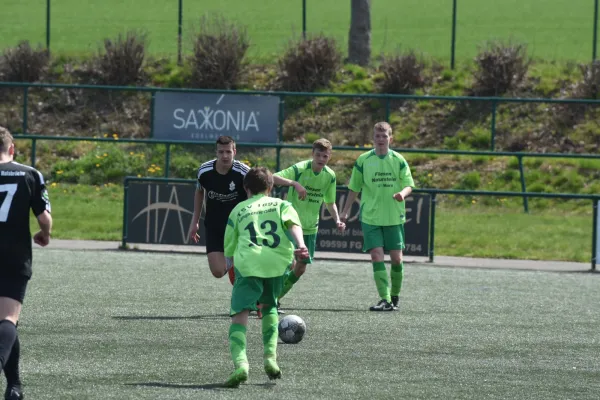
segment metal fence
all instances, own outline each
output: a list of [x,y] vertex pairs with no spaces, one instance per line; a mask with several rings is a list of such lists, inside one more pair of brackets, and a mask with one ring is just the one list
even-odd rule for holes
[[[296,0],[295,5],[285,9],[282,14],[292,14],[292,16],[286,15],[285,19],[290,23],[301,24],[302,33],[305,37],[308,30],[315,32],[324,29],[311,19],[319,19],[316,14],[308,14],[314,10],[319,11],[322,5],[317,2],[306,0]],[[461,31],[457,35],[458,19],[462,12],[468,15],[471,11],[472,5],[467,4],[463,5],[460,0],[452,0],[447,6],[447,12],[450,16],[446,29],[450,37],[449,44],[449,53],[450,65],[454,70],[456,57],[456,50],[460,43]],[[173,52],[176,51],[178,62],[182,61],[182,46],[184,31],[184,17],[187,17],[183,0],[171,0],[172,4],[167,4],[172,16],[173,36]],[[597,52],[597,32],[598,10],[598,0],[589,3],[589,15],[593,17],[593,30],[591,34],[592,60],[596,60]],[[45,11],[45,41],[47,50],[51,49],[52,26],[57,26],[52,24],[52,0],[46,0]],[[169,23],[165,16],[165,5],[161,9],[157,9],[157,16],[147,23]],[[403,13],[409,9],[409,5],[400,5],[398,10],[387,10],[392,19],[394,14]],[[134,17],[122,22],[122,26],[129,26],[129,24],[140,25],[138,20]],[[464,28],[465,36],[472,36],[469,28]],[[256,2],[253,6],[249,6],[249,10],[260,7],[260,3]],[[350,10],[350,2],[346,1],[343,6]],[[443,9],[435,9],[439,13],[445,13]],[[432,11],[424,9],[419,11],[425,13]],[[427,33],[428,27],[423,27],[423,32]],[[402,43],[404,45],[415,46],[411,43]],[[177,12],[173,9],[176,2]],[[188,8],[187,13],[194,14]],[[501,20],[500,15],[495,18]],[[97,18],[103,18],[100,14]],[[556,24],[552,20],[550,24]],[[54,6],[61,6],[59,3]],[[186,6],[190,6],[187,1]],[[436,26],[431,28],[440,28]]]
[[[385,121],[390,122],[393,101],[423,101],[428,102],[432,101],[451,102],[470,102],[490,104],[490,151],[495,151],[498,107],[503,104],[526,103],[588,105],[600,105],[600,100],[592,99],[565,99],[531,98],[480,97],[458,96],[437,96],[415,95],[330,93],[257,91],[239,91],[215,89],[198,89],[176,88],[117,86],[60,84],[40,83],[0,82],[0,88],[19,88],[23,89],[22,120],[22,134],[29,133],[28,124],[29,92],[31,88],[62,89],[92,90],[133,92],[141,92],[150,93],[152,97],[150,121],[153,121],[154,107],[154,97],[156,93],[161,92],[218,94],[278,96],[280,100],[279,114],[280,142],[283,137],[283,123],[286,117],[286,99],[301,98],[328,98],[351,99],[370,99],[379,101],[377,105],[383,109]],[[149,136],[153,136],[153,126]]]
[[[430,262],[434,262],[435,250],[436,205],[438,196],[447,195],[470,196],[518,197],[523,196],[523,193],[513,192],[474,191],[468,190],[447,190],[431,188],[427,189],[420,189],[418,188],[413,191],[416,193],[425,193],[431,195],[431,204],[429,224],[429,248],[427,252]],[[593,212],[592,227],[592,252],[590,260],[591,266],[591,271],[595,271],[598,254],[598,206],[600,199],[600,195],[563,194],[549,193],[528,193],[527,196],[537,198],[563,199],[566,200],[588,200],[592,201]],[[194,184],[195,180],[183,179],[126,177],[124,180],[124,194],[122,236],[122,248],[126,248],[128,237],[128,190],[130,182],[153,182],[175,184]],[[347,189],[347,186],[338,186],[338,189]],[[410,231],[406,233],[410,236]]]

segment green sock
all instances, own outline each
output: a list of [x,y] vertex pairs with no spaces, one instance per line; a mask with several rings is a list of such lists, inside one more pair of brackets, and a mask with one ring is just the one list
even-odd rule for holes
[[282,291],[279,297],[279,299],[283,298],[291,289],[295,283],[297,283],[300,278],[296,276],[293,270],[289,270],[288,272],[287,270],[286,276],[284,282]]
[[262,322],[262,330],[264,350],[264,357],[276,358],[277,341],[278,335],[278,315],[276,307],[272,306],[263,306],[262,311],[263,315]]
[[379,295],[381,299],[384,299],[389,302],[391,301],[389,283],[386,268],[384,262],[373,262],[373,268],[374,278]]
[[248,365],[248,361],[246,353],[246,333],[247,329],[244,325],[232,323],[229,329],[229,346],[232,358],[235,368],[238,368],[244,365]]
[[403,275],[403,264],[402,262],[398,265],[392,265],[391,267],[390,276],[392,284],[391,287],[391,296],[399,296],[402,287]]

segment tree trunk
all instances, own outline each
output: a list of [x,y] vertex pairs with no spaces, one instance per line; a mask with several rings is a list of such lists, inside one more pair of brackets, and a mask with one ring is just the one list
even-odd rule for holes
[[351,0],[351,19],[349,35],[349,41],[348,62],[364,66],[369,64],[371,52],[371,29],[370,10],[371,0]]

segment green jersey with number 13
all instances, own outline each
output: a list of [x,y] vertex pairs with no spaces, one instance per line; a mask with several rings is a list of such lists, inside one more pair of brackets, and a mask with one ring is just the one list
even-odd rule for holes
[[301,226],[299,218],[297,213],[289,202],[260,194],[238,204],[230,213],[225,234],[225,247],[224,252],[226,257],[234,257],[234,263],[236,268],[242,276],[247,277],[273,278],[283,275],[293,259],[294,245],[287,235],[287,231],[291,224]]

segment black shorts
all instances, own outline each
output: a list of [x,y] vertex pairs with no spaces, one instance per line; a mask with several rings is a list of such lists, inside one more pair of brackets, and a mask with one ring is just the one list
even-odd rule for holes
[[29,278],[20,275],[14,276],[4,276],[0,275],[0,297],[7,297],[15,300],[21,303],[23,303]]
[[214,223],[210,225],[205,225],[206,231],[206,250],[207,254],[213,252],[224,252],[224,247],[225,227],[216,227]]

